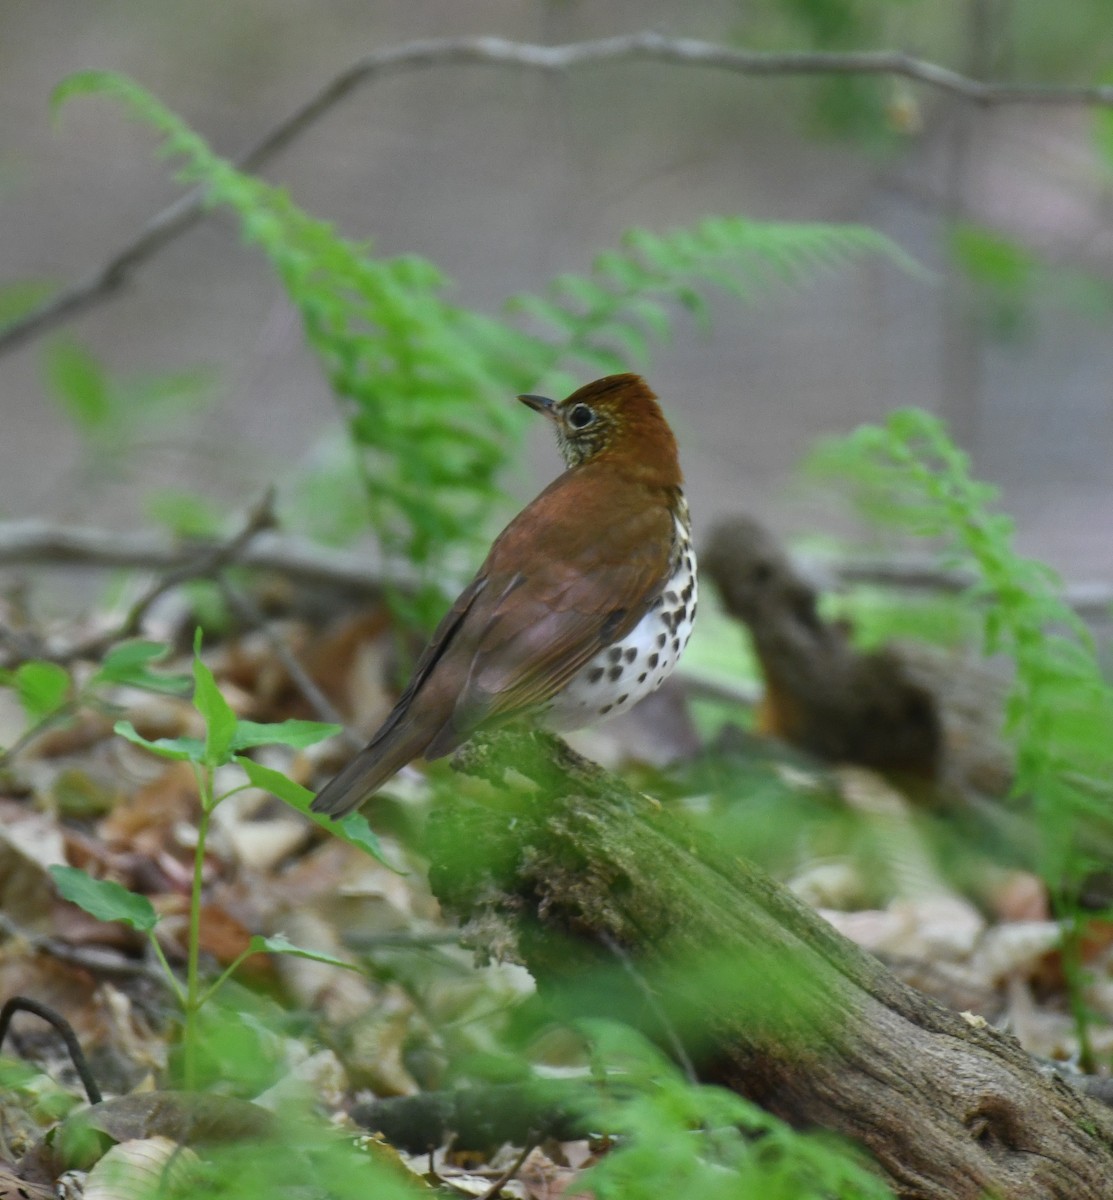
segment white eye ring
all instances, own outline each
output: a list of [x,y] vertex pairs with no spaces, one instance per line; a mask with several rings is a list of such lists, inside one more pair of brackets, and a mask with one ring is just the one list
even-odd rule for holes
[[568,419],[570,425],[575,429],[584,429],[596,419],[594,411],[590,407],[581,403],[576,405],[571,409]]

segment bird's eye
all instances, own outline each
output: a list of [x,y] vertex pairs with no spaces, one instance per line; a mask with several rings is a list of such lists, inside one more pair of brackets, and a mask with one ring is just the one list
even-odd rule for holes
[[568,419],[572,427],[576,429],[583,429],[592,423],[595,419],[595,413],[588,405],[580,403],[576,405],[571,409]]

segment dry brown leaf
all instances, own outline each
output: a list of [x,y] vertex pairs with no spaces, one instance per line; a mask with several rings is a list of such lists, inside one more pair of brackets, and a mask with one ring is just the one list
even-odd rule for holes
[[108,1150],[87,1175],[84,1186],[84,1200],[153,1200],[165,1196],[182,1195],[200,1176],[201,1161],[194,1151],[166,1137],[158,1137],[122,1142]]
[[171,832],[180,822],[196,821],[199,801],[196,779],[189,763],[177,762],[164,767],[157,777],[137,790],[120,804],[100,823],[98,832],[109,844],[120,844],[152,855],[163,848],[171,836]]
[[149,740],[186,736],[203,737],[205,731],[204,720],[188,700],[175,697],[137,692],[135,702],[127,707],[127,718],[140,735]]
[[100,713],[85,711],[80,713],[67,725],[46,730],[36,738],[24,752],[29,757],[45,759],[76,755],[113,735],[114,720]]
[[275,817],[265,820],[249,820],[239,821],[227,828],[226,833],[233,856],[242,867],[255,872],[269,873],[293,855],[312,835],[312,829],[308,822],[298,818]]
[[993,912],[1003,921],[1047,921],[1050,917],[1050,906],[1046,884],[1036,875],[1028,871],[1014,870],[1003,873],[993,881],[987,897]]
[[560,1200],[571,1197],[568,1188],[580,1172],[567,1164],[559,1164],[540,1148],[534,1148],[527,1157],[517,1173],[517,1179],[524,1185],[531,1200]]
[[41,932],[47,931],[54,900],[54,889],[47,870],[49,866],[66,862],[64,842],[55,819],[48,814],[38,813],[12,801],[0,801],[0,910],[10,919],[26,929]]
[[118,1142],[164,1136],[182,1144],[201,1145],[267,1137],[275,1130],[272,1114],[251,1102],[217,1094],[170,1091],[159,1091],[119,1097],[105,1101],[68,1118],[104,1133]]
[[1061,937],[1060,925],[1052,921],[1015,921],[1008,924],[995,926],[987,930],[971,960],[971,964],[987,985],[998,985],[1013,976],[1030,977],[1045,964],[1047,957],[1057,951]]
[[[69,1021],[84,1046],[103,1040],[106,1032],[103,1014],[94,1002],[97,984],[87,971],[41,954],[29,955],[14,942],[0,943],[0,997],[26,996],[57,1011]],[[26,1014],[17,1014],[13,1021],[17,1043],[21,1034],[33,1039],[35,1046],[47,1048],[52,1063],[64,1064],[70,1061],[59,1038],[39,1018]],[[4,1053],[13,1054],[12,1044],[5,1040]],[[57,1076],[52,1068],[48,1073]]]

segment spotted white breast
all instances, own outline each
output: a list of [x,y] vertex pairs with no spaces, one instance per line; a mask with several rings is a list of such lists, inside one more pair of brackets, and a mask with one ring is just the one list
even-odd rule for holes
[[544,726],[556,732],[574,730],[624,712],[656,690],[672,672],[689,640],[697,608],[696,560],[687,528],[678,521],[678,564],[662,592],[639,623],[618,642],[597,653],[553,700],[543,716]]

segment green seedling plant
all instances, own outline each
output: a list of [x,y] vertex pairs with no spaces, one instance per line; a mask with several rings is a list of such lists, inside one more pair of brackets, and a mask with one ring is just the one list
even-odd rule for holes
[[189,689],[188,676],[161,672],[153,667],[168,654],[168,648],[161,643],[135,639],[121,642],[109,651],[95,670],[82,682],[77,682],[71,672],[58,663],[43,659],[30,659],[11,669],[0,670],[0,687],[12,689],[28,722],[16,741],[0,755],[0,767],[9,762],[22,750],[47,730],[62,725],[87,708],[113,716],[120,711],[109,698],[110,690],[119,687],[131,687],[154,693],[179,695]]
[[[198,1075],[198,1017],[203,1007],[216,995],[246,958],[257,953],[288,954],[351,969],[351,963],[295,945],[282,935],[252,937],[247,947],[210,983],[200,977],[200,941],[205,851],[211,820],[217,805],[251,785],[269,791],[314,821],[361,850],[385,862],[379,842],[363,817],[353,813],[337,822],[309,811],[313,793],[279,772],[254,761],[245,752],[256,747],[274,745],[303,749],[340,731],[337,726],[301,720],[264,724],[239,719],[221,694],[210,669],[200,656],[201,635],[198,629],[193,658],[194,706],[205,722],[205,738],[189,737],[146,739],[127,720],[117,722],[116,733],[162,759],[190,763],[198,785],[199,809],[189,914],[186,979],[183,985],[169,964],[156,935],[160,918],[147,896],[136,894],[112,881],[95,879],[76,867],[56,866],[50,870],[61,895],[100,920],[121,922],[145,934],[183,1011],[183,1075],[186,1088],[195,1087]],[[218,769],[232,762],[241,767],[248,781],[218,793],[214,785]]]
[[1096,1067],[1089,1032],[1091,1017],[1084,998],[1083,942],[1092,918],[1078,903],[1087,878],[1108,868],[1113,845],[1113,689],[1103,678],[1090,631],[1063,598],[1061,580],[1048,566],[1019,554],[1013,546],[1014,526],[1009,516],[992,510],[998,497],[996,488],[972,478],[968,456],[956,447],[938,419],[918,409],[894,412],[884,426],[864,426],[845,439],[822,446],[812,464],[823,473],[848,477],[874,513],[885,512],[904,528],[942,542],[946,564],[968,573],[973,580],[966,597],[981,623],[986,654],[1006,654],[1015,667],[1005,713],[1005,731],[1015,747],[1015,796],[1029,798],[1039,836],[1037,868],[1047,885],[1063,931],[1062,954],[1082,1064],[1089,1071]]

